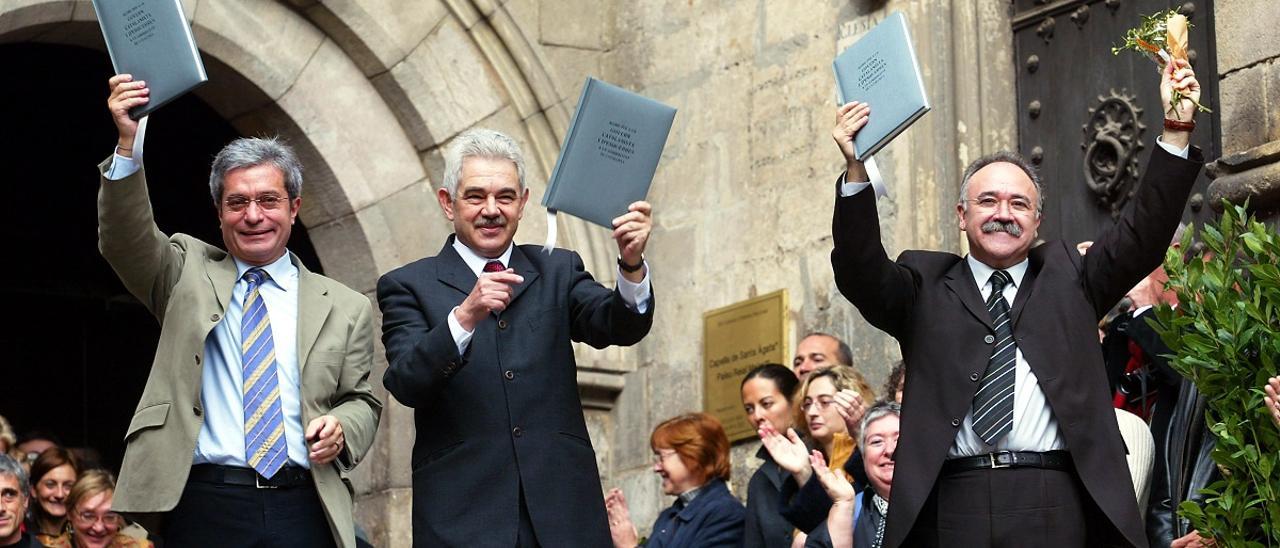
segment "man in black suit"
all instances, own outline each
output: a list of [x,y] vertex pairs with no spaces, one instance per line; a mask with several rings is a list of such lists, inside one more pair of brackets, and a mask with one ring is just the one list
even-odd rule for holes
[[[832,260],[838,287],[871,324],[898,338],[906,365],[906,385],[895,477],[884,546],[1061,546],[1146,545],[1097,341],[1096,321],[1161,260],[1203,160],[1189,144],[1194,106],[1184,99],[1169,116],[1137,193],[1115,224],[1103,231],[1085,257],[1071,243],[1050,242],[1032,249],[1042,210],[1042,195],[1035,170],[1014,153],[1001,153],[978,159],[966,169],[956,210],[960,229],[966,233],[970,251],[968,258],[945,252],[907,251],[892,262],[881,243],[874,194],[865,190],[866,173],[852,151],[852,137],[870,115],[867,106],[852,103],[839,108],[833,135],[847,160],[848,172],[839,185],[833,225],[834,245]],[[1200,88],[1185,61],[1162,72],[1161,92],[1166,105],[1174,88],[1197,100]]]
[[571,340],[598,347],[635,344],[647,334],[652,322],[654,305],[643,252],[651,229],[650,204],[635,201],[614,223],[618,251],[618,287],[612,291],[594,280],[576,252],[511,244],[529,194],[524,182],[524,161],[514,140],[491,130],[471,130],[457,137],[447,153],[443,188],[437,192],[439,203],[456,230],[438,254],[387,273],[378,283],[378,299],[383,315],[383,335],[389,366],[383,384],[401,403],[414,408],[417,433],[412,459],[414,546],[608,546],[610,540],[596,460],[582,412]]

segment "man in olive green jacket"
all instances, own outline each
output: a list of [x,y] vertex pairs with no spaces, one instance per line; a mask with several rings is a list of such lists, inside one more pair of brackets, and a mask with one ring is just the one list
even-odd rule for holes
[[209,183],[228,252],[184,234],[164,235],[154,221],[141,159],[132,150],[137,127],[127,110],[148,101],[146,84],[120,74],[112,78],[108,105],[120,136],[115,154],[99,166],[103,176],[98,199],[100,250],[126,286],[161,322],[161,335],[147,385],[126,434],[127,447],[112,509],[155,518],[166,544],[178,546],[220,546],[264,544],[275,546],[355,546],[352,494],[346,475],[362,458],[374,440],[382,405],[368,384],[372,356],[371,304],[365,296],[321,275],[309,272],[285,247],[301,201],[301,170],[291,149],[273,139],[238,139],[216,157]]

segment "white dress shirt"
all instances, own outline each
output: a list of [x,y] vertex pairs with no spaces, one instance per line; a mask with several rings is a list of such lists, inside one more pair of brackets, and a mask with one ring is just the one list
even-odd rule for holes
[[[1004,450],[1017,451],[1047,451],[1067,448],[1066,443],[1060,434],[1057,421],[1034,375],[1020,348],[1016,353],[1014,396],[1012,430],[993,446],[986,445],[973,429],[973,414],[971,409],[967,412],[953,444],[948,453],[948,458],[971,456]],[[984,302],[989,298],[992,290],[990,279],[995,270],[969,255],[966,260]],[[1029,260],[1025,259],[1017,264],[1004,270],[1012,277],[1012,283],[1006,284],[1002,293],[1008,304],[1013,303],[1029,265]]]
[[[646,312],[651,290],[650,278],[647,262],[644,263],[645,274],[640,283],[634,283],[626,279],[619,269],[617,273],[617,288],[624,302],[629,308],[642,314]],[[510,244],[501,256],[496,259],[485,258],[478,255],[455,237],[453,247],[467,265],[478,278],[481,274],[486,263],[492,260],[500,260],[505,267],[509,267],[514,244]],[[465,354],[473,333],[464,329],[456,317],[458,307],[454,307],[448,315],[447,322],[460,356]]]

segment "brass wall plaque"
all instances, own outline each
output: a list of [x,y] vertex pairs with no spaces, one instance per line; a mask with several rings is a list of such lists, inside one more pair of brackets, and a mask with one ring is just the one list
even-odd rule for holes
[[788,364],[787,321],[788,302],[786,289],[774,292],[704,313],[703,359],[704,363],[704,410],[721,421],[731,442],[756,437],[755,429],[745,416],[741,400],[740,385],[745,374],[758,365],[766,363]]

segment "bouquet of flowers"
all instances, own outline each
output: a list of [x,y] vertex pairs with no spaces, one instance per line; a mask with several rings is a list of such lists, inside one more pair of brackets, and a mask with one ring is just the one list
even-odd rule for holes
[[[1185,16],[1174,10],[1167,10],[1144,17],[1141,26],[1127,31],[1123,44],[1112,48],[1113,54],[1117,55],[1124,50],[1135,51],[1149,57],[1163,69],[1174,59],[1188,60],[1188,31],[1191,26]],[[1180,90],[1173,90],[1168,111],[1180,118],[1175,106],[1185,97]],[[1209,108],[1197,102],[1193,101],[1200,112],[1212,112]]]

